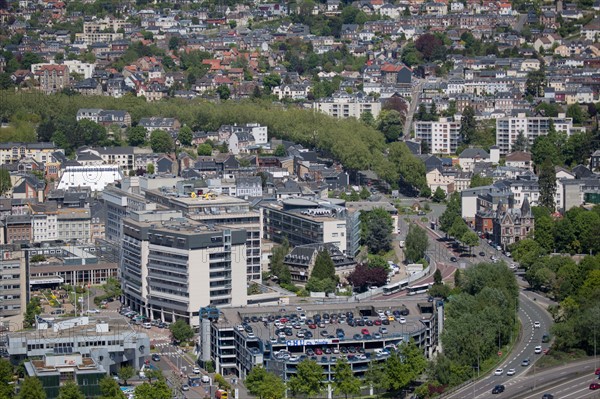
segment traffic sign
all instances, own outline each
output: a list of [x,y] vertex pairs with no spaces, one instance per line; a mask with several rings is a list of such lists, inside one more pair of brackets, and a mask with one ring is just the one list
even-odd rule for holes
[[502,356],[502,352],[500,351],[498,351],[498,356]]

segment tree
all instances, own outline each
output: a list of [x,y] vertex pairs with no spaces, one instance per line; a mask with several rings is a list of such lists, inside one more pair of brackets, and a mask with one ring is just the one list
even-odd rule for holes
[[190,325],[182,319],[178,319],[175,323],[171,324],[169,328],[174,339],[180,342],[188,341],[194,336],[194,332]]
[[409,341],[400,345],[398,352],[391,355],[385,362],[385,371],[387,375],[388,389],[395,392],[398,392],[407,387],[421,375],[427,366],[427,361],[424,356],[421,349],[416,346],[413,341]]
[[76,131],[79,137],[78,136],[79,141],[86,145],[104,145],[107,139],[107,135],[106,128],[88,119],[84,119],[77,122]]
[[461,118],[461,126],[459,132],[462,139],[466,144],[470,144],[474,137],[476,132],[476,128],[475,113],[473,107],[467,106],[463,110]]
[[358,291],[363,292],[367,290],[371,286],[383,286],[387,282],[388,272],[385,268],[369,268],[369,266],[365,264],[359,264],[346,278],[349,283]]
[[493,178],[491,177],[484,177],[479,174],[474,174],[471,179],[470,184],[470,188],[474,188],[479,187],[491,185],[493,182]]
[[126,399],[126,396],[120,388],[119,384],[113,378],[109,376],[105,376],[100,380],[99,384],[102,395],[101,399]]
[[286,388],[283,380],[272,372],[266,371],[263,367],[259,366],[257,367],[253,367],[247,377],[245,384],[251,394],[257,396],[261,399],[280,399],[284,397]]
[[310,397],[314,397],[320,394],[323,390],[325,386],[323,379],[323,369],[316,361],[306,359],[298,364],[296,374],[291,377],[288,383],[288,386],[294,395],[302,394]]
[[446,197],[446,193],[442,188],[438,186],[435,191],[433,195],[433,201],[437,203],[439,203],[443,201]]
[[463,234],[460,240],[463,244],[468,246],[470,254],[471,254],[472,248],[473,247],[479,244],[479,238],[476,233],[470,230],[467,231],[467,232]]
[[460,240],[463,236],[463,235],[469,231],[468,227],[464,221],[461,216],[456,216],[454,222],[453,222],[451,227],[448,232],[448,234],[458,240]]
[[151,384],[147,382],[137,386],[134,393],[136,398],[145,399],[171,399],[173,395],[170,388],[164,380],[158,380]]
[[535,165],[541,165],[545,159],[550,159],[554,165],[562,165],[564,162],[564,148],[566,140],[566,134],[557,132],[552,121],[549,124],[548,134],[539,136],[535,140],[531,149],[532,159]]
[[423,58],[427,61],[439,60],[444,61],[446,53],[446,49],[441,39],[435,35],[428,33],[420,36],[415,42],[415,48],[421,53]]
[[0,167],[0,195],[2,195],[10,191],[12,187],[12,184],[10,174],[8,170],[2,167]]
[[[428,187],[425,176],[426,171],[424,163],[412,154],[410,150],[404,142],[395,142],[389,145],[389,151],[388,160],[390,161],[395,165],[397,175],[401,178],[400,187],[409,194],[414,195]],[[395,181],[392,183],[396,184],[399,182]]]
[[333,389],[336,394],[343,394],[347,399],[349,395],[356,395],[360,393],[361,383],[360,379],[355,376],[347,360],[340,358],[337,361],[333,369],[334,374]]
[[227,85],[223,84],[218,87],[217,87],[216,91],[219,96],[219,98],[222,100],[226,100],[230,98],[231,92],[230,88]]
[[526,95],[533,97],[539,97],[543,96],[543,89],[546,83],[546,77],[545,73],[544,68],[540,68],[539,70],[535,71],[531,71],[527,74],[526,87]]
[[365,125],[370,126],[374,126],[375,124],[375,120],[371,112],[370,111],[366,111],[361,114],[360,119]]
[[439,285],[443,284],[442,274],[440,270],[438,269],[435,270],[433,277],[434,281],[434,285]]
[[168,44],[170,50],[177,50],[179,47],[179,37],[175,36],[171,36]]
[[161,153],[171,153],[174,149],[174,144],[172,136],[167,132],[163,130],[158,129],[153,131],[150,136],[150,141],[151,147],[154,152]]
[[210,144],[204,143],[205,144],[200,144],[198,147],[197,152],[199,156],[208,156],[212,155],[212,147]]
[[264,77],[263,82],[263,86],[270,92],[271,92],[273,88],[281,85],[281,76],[277,74],[273,73],[270,74]]
[[540,205],[546,207],[552,212],[555,210],[555,204],[554,200],[556,193],[556,171],[550,159],[546,159],[540,167],[538,181],[540,193],[538,201]]
[[4,359],[0,359],[0,398],[4,399],[5,398],[7,399],[12,397],[14,393],[14,386],[12,385],[13,379],[13,367],[8,360]]
[[519,131],[519,132],[515,141],[512,146],[512,151],[527,151],[529,146],[529,143],[523,132],[524,131]]
[[462,208],[460,193],[455,192],[450,195],[446,208],[442,214],[439,219],[440,229],[447,234],[448,234],[457,216],[460,217],[461,215],[461,206]]
[[408,260],[415,262],[423,258],[427,249],[429,244],[427,234],[424,229],[415,224],[410,224],[408,233],[406,237],[406,243],[405,254]]
[[153,380],[156,381],[160,380],[165,378],[164,377],[162,372],[160,369],[156,369],[152,368],[154,369],[149,369],[145,371],[145,376],[148,380],[149,383],[152,383]]
[[[42,384],[40,380],[36,377],[32,377],[26,376],[20,387],[19,393],[17,397],[19,399],[46,399],[46,393]],[[118,396],[113,396],[110,398],[118,398]]]
[[126,133],[127,138],[129,145],[136,147],[144,145],[146,140],[147,135],[147,131],[144,127],[140,126],[131,127],[127,128]]
[[134,377],[136,371],[135,371],[134,367],[133,367],[129,365],[123,365],[125,366],[121,366],[118,372],[118,376],[122,381],[123,379],[124,385],[128,385],[127,381],[133,377]]
[[277,146],[273,154],[274,156],[278,157],[282,157],[286,156],[287,152],[284,145],[281,144]]
[[382,110],[379,115],[377,125],[377,129],[381,131],[385,135],[387,142],[392,142],[397,141],[402,133],[403,120],[401,115],[398,111],[392,110]]
[[60,387],[59,392],[58,399],[85,399],[85,396],[74,381],[68,381]]
[[41,301],[39,297],[32,297],[26,306],[26,311],[24,317],[24,327],[31,327],[35,325],[35,317],[40,314],[42,310],[41,305]]
[[148,163],[146,167],[146,172],[151,175],[155,173],[155,168],[154,164],[150,163]]
[[367,245],[369,253],[375,254],[388,252],[391,248],[392,242],[393,220],[388,212],[382,208],[377,208],[368,212],[364,212],[360,214],[361,222],[362,237],[365,245]]
[[335,266],[332,260],[328,250],[324,249],[317,253],[317,256],[315,261],[315,265],[310,276],[319,279],[327,279],[325,278],[335,279]]
[[179,130],[177,138],[181,144],[181,145],[186,146],[190,146],[192,142],[193,137],[193,133],[191,128],[188,125],[184,126]]

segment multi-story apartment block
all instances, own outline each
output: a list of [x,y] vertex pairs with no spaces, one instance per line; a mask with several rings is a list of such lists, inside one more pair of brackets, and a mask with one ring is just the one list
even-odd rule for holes
[[441,118],[440,121],[432,121],[428,122],[420,121],[415,121],[414,124],[415,137],[419,140],[427,143],[432,154],[450,154],[456,152],[460,136],[461,121],[452,121],[445,118]]
[[234,134],[247,134],[251,136],[255,144],[266,144],[268,140],[268,126],[262,126],[257,123],[249,123],[244,125],[222,125],[219,129],[219,139],[223,141],[227,140]]
[[[151,318],[171,322],[181,318],[194,326],[198,326],[200,308],[210,306],[219,307],[242,306],[247,305],[246,286],[246,231],[242,229],[231,229],[221,226],[208,225],[185,219],[151,222],[136,221],[132,218],[124,220],[124,247],[122,253],[122,273],[125,287],[134,286],[134,292],[125,291],[125,304],[144,310]],[[146,281],[145,286],[139,282],[145,277]],[[144,261],[147,250],[147,262]]]
[[24,313],[28,299],[28,276],[25,259],[25,253],[20,250],[18,246],[8,245],[3,245],[0,242],[0,320],[7,321],[11,321],[13,317],[17,318]]
[[208,224],[228,226],[232,228],[245,229],[247,236],[245,261],[247,265],[247,275],[249,280],[261,280],[261,238],[262,224],[260,212],[251,209],[249,202],[242,199],[223,195],[216,195],[212,193],[206,196],[199,191],[193,192],[186,185],[182,191],[163,189],[145,191],[146,199],[168,208],[178,210],[185,216],[193,220]]
[[24,158],[30,157],[41,163],[45,163],[53,159],[52,154],[56,151],[64,152],[60,149],[59,149],[52,143],[43,142],[35,143],[8,142],[4,143],[0,143],[0,165],[7,163],[15,163]]
[[15,244],[28,243],[31,241],[32,237],[31,216],[27,214],[21,215],[10,215],[5,218],[4,223],[5,232],[4,236],[7,244]]
[[43,65],[36,71],[35,76],[39,83],[39,87],[44,93],[49,94],[60,92],[61,90],[70,86],[70,82],[69,67],[65,65],[54,65],[50,64],[48,65]]
[[74,242],[87,243],[91,241],[91,214],[89,208],[63,208],[57,210],[58,239],[59,239],[65,242]]
[[58,239],[57,209],[55,204],[30,204],[31,219],[32,241],[36,242],[53,241]]
[[347,118],[349,117],[360,118],[363,113],[368,112],[372,114],[374,118],[377,118],[382,109],[381,102],[374,99],[374,98],[361,95],[354,95],[343,92],[339,92],[330,97],[313,103],[313,109],[320,111],[330,116],[338,118]]
[[325,201],[319,202],[298,198],[290,198],[278,203],[265,203],[262,208],[263,216],[263,237],[276,242],[283,242],[286,238],[290,244],[294,246],[319,243],[333,243],[341,252],[350,256],[354,256],[357,249],[355,243],[357,238],[360,234],[360,225],[355,219],[360,212],[348,212],[344,206]]
[[570,136],[573,133],[582,129],[574,127],[572,118],[566,118],[562,113],[558,118],[546,117],[529,117],[519,113],[517,117],[506,117],[496,119],[496,145],[500,148],[500,152],[503,156],[513,151],[513,146],[518,137],[521,132],[528,141],[530,147],[532,146],[536,138],[540,136],[547,135],[552,121],[556,131],[565,133]]

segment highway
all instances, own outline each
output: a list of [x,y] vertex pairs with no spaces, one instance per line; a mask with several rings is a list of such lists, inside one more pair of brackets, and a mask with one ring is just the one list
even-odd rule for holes
[[[535,362],[544,354],[535,354],[534,351],[535,346],[540,345],[544,349],[549,348],[549,343],[541,343],[543,334],[546,333],[553,322],[549,314],[538,304],[521,291],[519,298],[519,310],[518,314],[522,328],[519,338],[510,354],[503,363],[498,366],[504,370],[503,375],[496,376],[493,371],[488,375],[465,387],[448,395],[442,396],[445,398],[486,398],[492,396],[491,392],[494,387],[499,384],[507,385],[512,380],[519,378],[535,367]],[[530,365],[526,367],[521,366],[523,359],[530,359]],[[512,368],[517,372],[512,376],[507,376],[507,371]],[[534,322],[540,321],[540,328],[534,328]],[[502,397],[511,397],[503,393]]]

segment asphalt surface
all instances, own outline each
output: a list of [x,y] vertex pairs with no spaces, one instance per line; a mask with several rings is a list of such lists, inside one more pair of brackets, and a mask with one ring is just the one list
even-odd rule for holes
[[[513,380],[515,380],[524,375],[535,367],[535,362],[544,354],[535,354],[534,350],[536,346],[541,345],[543,350],[549,348],[550,343],[542,343],[542,335],[549,331],[549,329],[553,322],[551,317],[540,305],[524,292],[522,290],[519,297],[519,310],[518,314],[522,327],[519,338],[509,356],[498,367],[504,370],[502,375],[494,375],[494,371],[475,382],[449,395],[443,396],[446,398],[483,398],[492,397],[491,391],[497,385],[501,384],[506,386]],[[530,365],[526,367],[521,366],[521,362],[525,359],[530,359]],[[509,369],[515,369],[515,374],[511,376],[506,375]],[[534,328],[534,322],[540,321],[540,328]],[[503,393],[502,397],[511,397]]]

